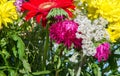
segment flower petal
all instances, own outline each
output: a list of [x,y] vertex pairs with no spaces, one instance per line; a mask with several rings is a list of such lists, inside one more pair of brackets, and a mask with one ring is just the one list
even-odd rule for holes
[[37,7],[34,5],[28,2],[26,2],[22,4],[22,11],[28,10],[32,11],[30,10],[37,10]]
[[33,11],[29,11],[26,16],[26,20],[28,20],[33,17],[37,14],[37,11],[35,10],[31,10]]

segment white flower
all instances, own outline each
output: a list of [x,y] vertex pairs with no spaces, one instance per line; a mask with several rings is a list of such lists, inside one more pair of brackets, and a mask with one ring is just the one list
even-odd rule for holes
[[92,21],[88,19],[87,16],[83,15],[82,12],[81,12],[77,10],[76,14],[77,13],[76,19],[75,17],[74,21],[79,24],[78,29],[76,34],[76,38],[82,38],[83,39],[82,42],[82,50],[85,55],[92,56],[90,55],[94,56],[96,52],[96,51],[95,47],[94,42],[99,41],[103,39],[109,39],[109,36],[106,30],[105,29],[107,23],[108,25],[108,22],[104,19],[101,17],[97,19],[92,22],[90,22]]
[[78,63],[77,57],[79,54],[78,53],[74,53],[71,58],[69,58],[70,61],[76,63]]

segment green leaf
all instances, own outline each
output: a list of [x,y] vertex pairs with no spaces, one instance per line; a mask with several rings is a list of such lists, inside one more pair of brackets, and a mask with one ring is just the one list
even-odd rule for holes
[[54,8],[52,9],[51,9],[47,16],[47,18],[56,17],[54,16],[61,15],[68,16],[67,12],[62,9],[58,8]]
[[0,71],[0,76],[6,76],[6,74],[2,71]]
[[101,76],[101,73],[97,64],[93,64],[92,67],[93,65],[93,71],[95,75],[96,76]]
[[20,59],[22,60],[25,55],[24,49],[25,51],[25,46],[21,38],[19,36],[18,40],[17,45],[18,50],[19,58]]
[[74,71],[75,70],[69,69],[67,70],[70,72],[70,76],[75,76]]
[[0,46],[2,47],[6,45],[7,43],[6,39],[4,38],[3,37],[0,41]]
[[86,76],[91,76],[87,71]]
[[29,74],[25,74],[22,76],[34,76],[30,74]]
[[14,56],[17,57],[17,53],[18,53],[15,46],[12,48]]
[[29,62],[28,64],[27,60],[23,59],[25,60],[21,60],[23,61],[23,65],[26,71],[31,72],[31,68]]
[[54,62],[57,62],[58,58],[58,56],[56,54],[54,57]]
[[25,51],[25,45],[21,38],[20,37],[16,35],[12,35],[11,37],[12,37],[14,41],[17,41],[17,45],[19,58],[21,61],[25,55],[24,49]]
[[24,74],[25,73],[26,73],[25,69],[19,69],[19,72]]
[[9,51],[8,53],[6,50],[7,49],[2,49],[2,53],[4,56],[5,60],[10,57]]
[[47,70],[46,71],[34,72],[31,74],[36,75],[48,74],[52,72]]
[[18,76],[17,71],[13,70],[9,70],[10,76]]
[[59,56],[58,62],[57,69],[59,69],[61,65],[61,60]]

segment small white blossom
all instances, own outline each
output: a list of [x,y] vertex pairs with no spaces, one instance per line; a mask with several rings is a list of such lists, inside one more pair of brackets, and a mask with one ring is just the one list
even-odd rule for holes
[[77,57],[79,54],[78,53],[74,53],[71,57],[72,58],[69,58],[70,61],[76,63],[78,63]]

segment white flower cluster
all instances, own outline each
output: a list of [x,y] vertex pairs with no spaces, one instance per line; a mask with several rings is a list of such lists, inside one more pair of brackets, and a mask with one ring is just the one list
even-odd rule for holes
[[79,24],[79,25],[76,35],[77,38],[82,38],[83,39],[82,42],[82,50],[85,55],[92,56],[90,55],[94,56],[96,52],[96,48],[94,44],[94,42],[97,42],[103,39],[107,39],[108,41],[109,37],[109,36],[106,30],[105,29],[107,23],[108,25],[108,22],[104,19],[103,18],[99,18],[93,21],[93,22],[90,20],[84,15],[79,11],[77,10],[78,15],[77,16],[74,20],[75,22]]

